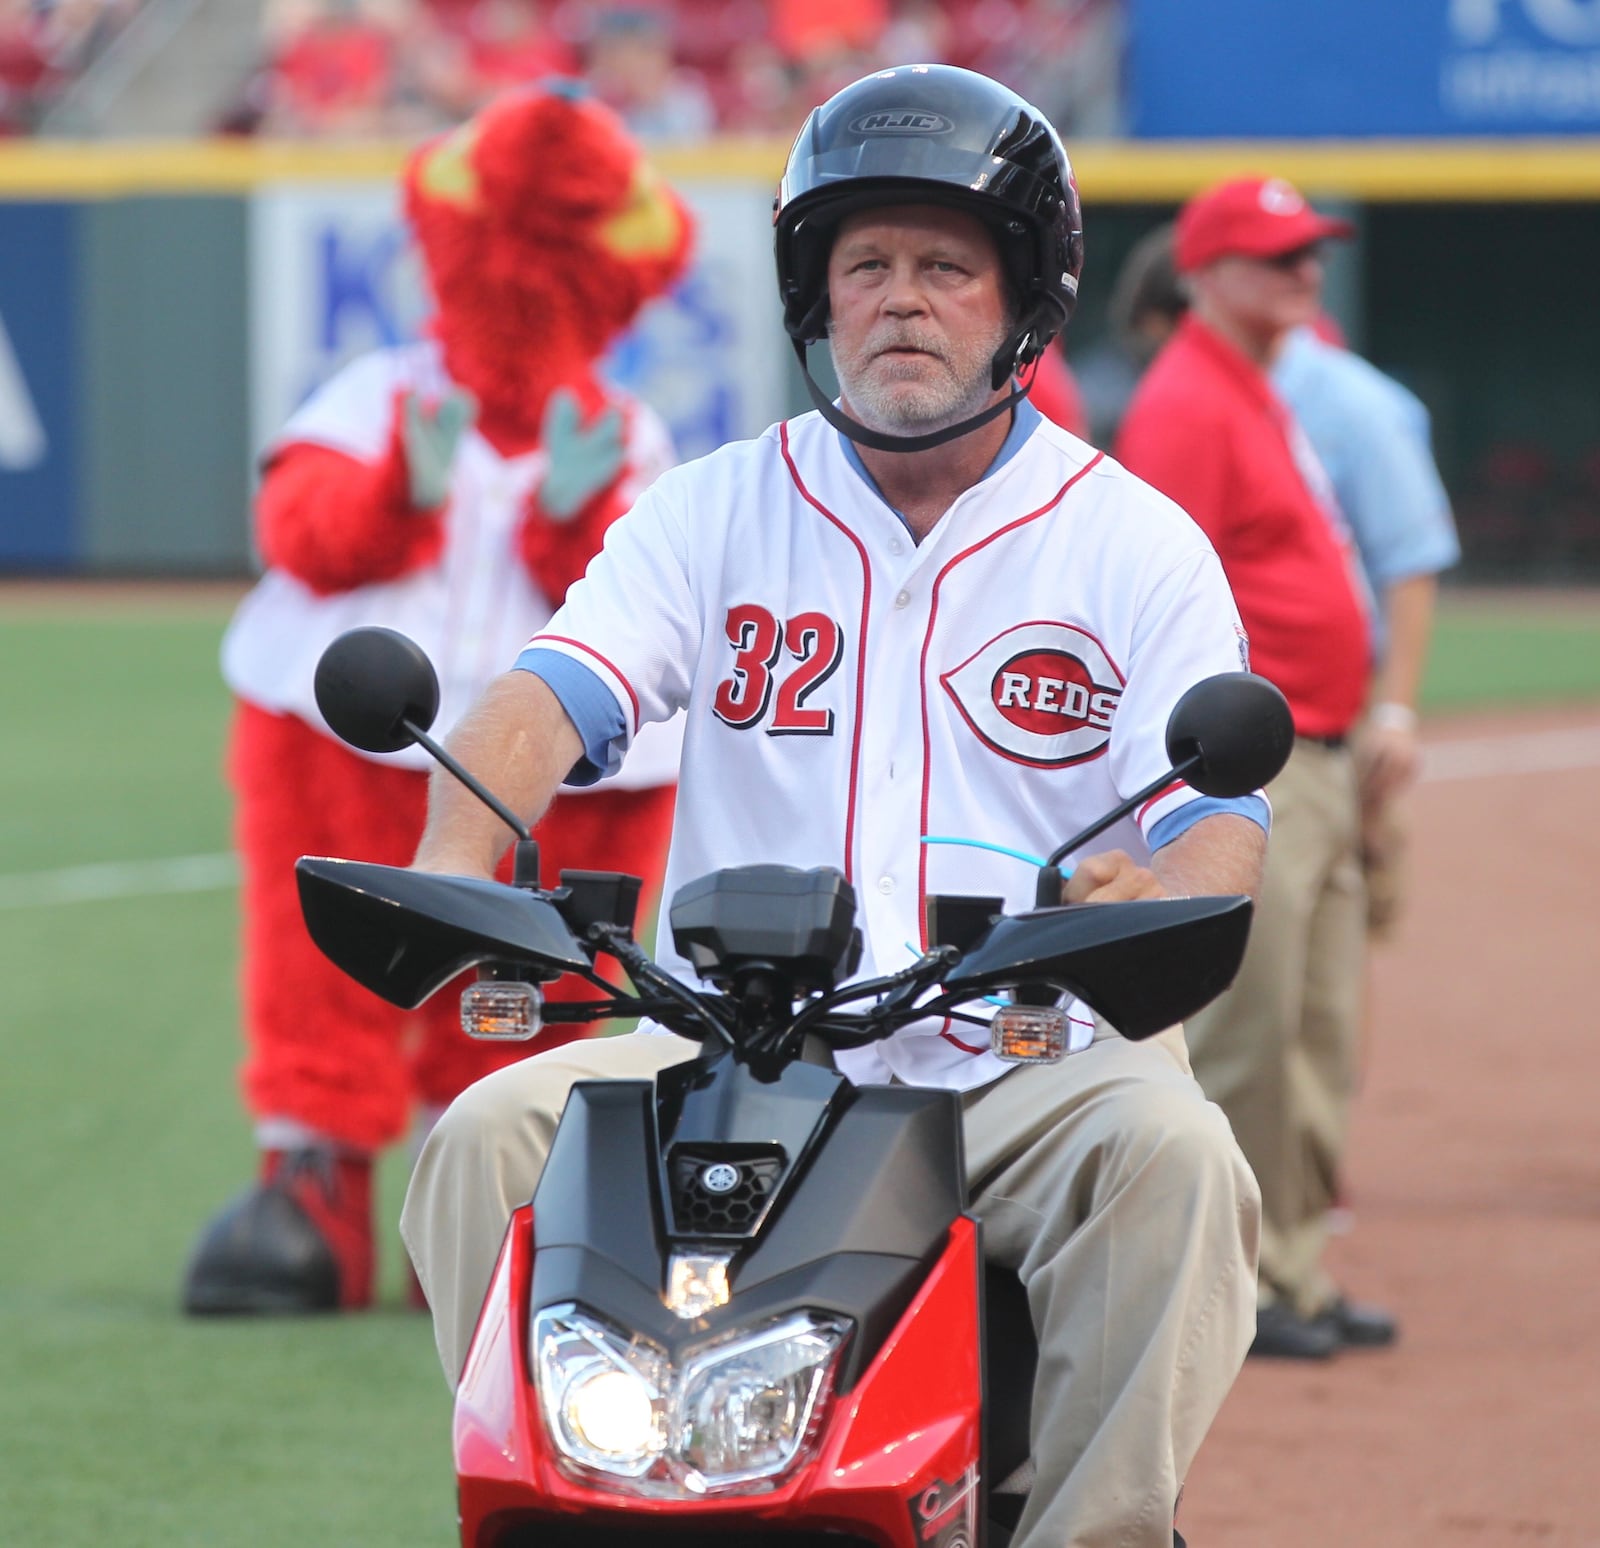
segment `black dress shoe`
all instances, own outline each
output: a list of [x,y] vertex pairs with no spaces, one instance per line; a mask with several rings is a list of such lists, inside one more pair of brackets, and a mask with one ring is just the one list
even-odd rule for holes
[[1333,1356],[1341,1346],[1339,1334],[1327,1314],[1312,1318],[1301,1317],[1286,1303],[1274,1301],[1258,1308],[1256,1334],[1248,1352],[1251,1357],[1305,1360],[1325,1360]]
[[1340,1295],[1318,1315],[1317,1321],[1331,1327],[1342,1346],[1356,1348],[1376,1348],[1390,1346],[1397,1340],[1398,1330],[1396,1319],[1388,1312],[1372,1304],[1353,1302]]

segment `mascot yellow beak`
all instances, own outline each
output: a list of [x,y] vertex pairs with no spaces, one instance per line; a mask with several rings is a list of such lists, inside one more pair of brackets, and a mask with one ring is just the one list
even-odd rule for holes
[[472,213],[481,209],[481,191],[472,158],[481,125],[474,119],[465,122],[441,138],[431,150],[426,151],[418,170],[418,188],[427,197]]
[[601,243],[618,257],[628,260],[661,256],[672,252],[682,235],[682,217],[659,176],[649,164],[641,161],[634,172],[627,198],[622,208],[598,227],[597,235]]

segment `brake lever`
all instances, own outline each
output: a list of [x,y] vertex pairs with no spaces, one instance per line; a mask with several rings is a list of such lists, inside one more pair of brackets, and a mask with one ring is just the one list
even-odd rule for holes
[[587,934],[622,963],[635,983],[655,989],[660,997],[686,1010],[708,1030],[714,1040],[730,1051],[736,1049],[736,1042],[730,1030],[702,997],[655,964],[631,938],[631,932],[613,924],[593,924]]
[[888,1012],[894,1012],[910,1004],[923,989],[938,981],[938,977],[960,960],[962,952],[953,945],[941,945],[929,949],[906,969],[891,977],[903,980],[899,985],[887,991],[879,1002],[879,1008]]
[[883,996],[870,1014],[875,1018],[882,1011],[897,1011],[925,987],[924,979],[934,967],[943,972],[959,960],[960,954],[954,947],[940,946],[925,953],[907,968],[896,973],[842,986],[820,997],[802,1010],[785,1032],[784,1041],[804,1034],[841,1004],[873,995]]
[[604,1001],[545,1001],[540,1012],[545,1023],[569,1023],[595,1021],[623,1015],[636,1017],[655,1016],[681,1007],[677,1001],[663,996],[649,997],[620,994],[613,999]]

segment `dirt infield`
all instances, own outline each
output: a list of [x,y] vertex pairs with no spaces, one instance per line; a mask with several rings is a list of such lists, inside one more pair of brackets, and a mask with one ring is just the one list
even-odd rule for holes
[[1193,1548],[1410,1548],[1438,1544],[1472,1548],[1600,1546],[1600,1496],[1592,1470],[1600,1447],[1600,1028],[1591,981],[1600,956],[1600,763],[1517,774],[1460,774],[1464,762],[1574,763],[1572,730],[1592,731],[1600,757],[1600,710],[1429,723],[1429,743],[1453,743],[1455,776],[1427,781],[1414,796],[1412,898],[1398,937],[1375,962],[1374,1011],[1349,1160],[1353,1228],[1334,1242],[1333,1267],[1351,1294],[1384,1302],[1403,1319],[1402,1343],[1390,1353],[1348,1353],[1323,1368],[1250,1361],[1192,1471],[1179,1520]]
[[236,605],[252,584],[248,579],[187,580],[135,579],[18,578],[0,576],[0,618],[83,613],[110,616],[187,616],[225,613]]

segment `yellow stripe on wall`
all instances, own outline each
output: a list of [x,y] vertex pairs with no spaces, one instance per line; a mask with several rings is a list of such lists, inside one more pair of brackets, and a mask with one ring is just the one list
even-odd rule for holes
[[[1393,142],[1083,142],[1070,148],[1085,202],[1176,202],[1209,183],[1240,172],[1266,172],[1287,177],[1311,194],[1371,202],[1600,201],[1600,138],[1557,140],[1460,140]],[[242,140],[83,143],[0,140],[0,199],[88,199],[137,195],[234,193],[275,182],[383,182],[397,176],[409,147],[387,142],[344,144]],[[728,139],[695,147],[658,147],[653,158],[668,178],[777,183],[788,146],[782,141]]]

